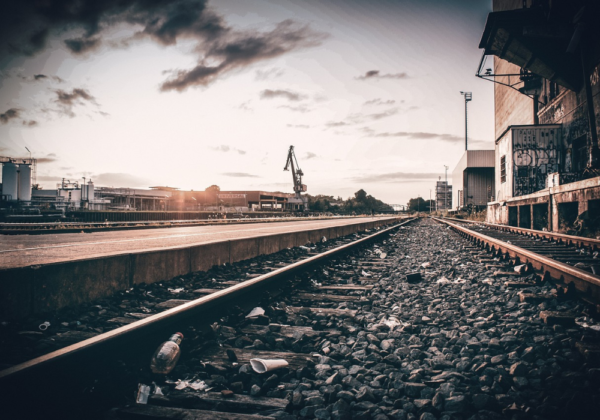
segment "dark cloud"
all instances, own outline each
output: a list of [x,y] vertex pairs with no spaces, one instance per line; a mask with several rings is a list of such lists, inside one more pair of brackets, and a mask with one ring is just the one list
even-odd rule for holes
[[58,112],[71,117],[75,116],[73,109],[79,105],[84,105],[88,103],[98,106],[94,96],[91,95],[87,90],[79,88],[75,88],[70,92],[59,89],[54,91],[56,95],[55,101],[59,106],[60,110]]
[[20,118],[21,110],[22,109],[16,108],[11,108],[4,112],[4,113],[0,114],[0,124],[6,124],[11,120]]
[[284,74],[284,70],[279,68],[273,68],[265,70],[258,69],[260,70],[256,70],[256,74],[255,78],[260,81],[269,80],[277,78],[283,75]]
[[289,90],[278,90],[264,89],[260,94],[261,99],[265,99],[282,98],[286,99],[290,101],[300,101],[306,98],[306,96]]
[[411,139],[430,140],[437,140],[455,143],[464,141],[464,137],[448,134],[444,134],[424,132],[385,132],[381,133],[372,133],[368,135],[371,137],[402,137]]
[[47,156],[39,158],[36,158],[37,163],[40,164],[55,162],[57,159],[56,155],[52,153],[53,154],[48,154]]
[[147,187],[152,184],[150,184],[149,180],[133,175],[125,173],[102,173],[96,175],[92,177],[95,184],[99,186],[120,187]]
[[316,154],[311,152],[307,152],[305,156],[304,155],[304,159],[309,160],[314,158],[318,156]]
[[378,98],[364,102],[364,105],[392,105],[397,101],[393,100],[382,100],[381,98]]
[[68,36],[64,43],[73,54],[84,54],[97,49],[103,44],[103,35],[114,27],[128,25],[139,29],[135,36],[115,45],[129,45],[132,41],[150,39],[164,46],[174,45],[181,41],[190,40],[196,44],[194,50],[197,55],[197,65],[190,69],[174,71],[161,87],[162,91],[176,90],[181,91],[193,86],[206,86],[224,74],[260,61],[275,58],[292,51],[318,45],[326,36],[289,19],[279,23],[271,31],[236,30],[228,26],[221,17],[207,7],[208,0],[108,0],[96,1],[66,0],[45,1],[19,1],[5,2],[0,19],[0,47],[2,55],[10,54],[33,55],[45,48],[50,38]]
[[[230,31],[206,43],[208,47],[202,48],[202,55],[197,66],[190,70],[182,70],[175,72],[173,76],[160,87],[162,91],[174,90],[181,91],[192,86],[206,86],[212,82],[218,77],[233,70],[241,68],[259,61],[277,57],[294,50],[318,45],[325,36],[312,30],[307,26],[299,24],[291,20],[285,20],[277,25],[271,32],[236,32]],[[208,64],[209,61],[219,63],[214,65]]]
[[355,78],[361,80],[367,80],[390,79],[405,79],[409,77],[406,72],[392,74],[386,73],[388,74],[383,74],[378,70],[371,70],[362,75]]
[[395,173],[390,173],[370,175],[366,175],[361,177],[358,177],[351,179],[355,182],[366,183],[389,182],[412,182],[428,180],[434,180],[438,178],[441,174],[433,173],[421,173],[393,172]]
[[43,74],[37,74],[33,76],[35,81],[39,80],[46,79],[49,77]]
[[96,49],[100,46],[101,42],[99,38],[88,38],[80,37],[82,38],[69,39],[64,41],[67,47],[75,54],[84,54],[92,51]]
[[23,120],[22,123],[23,126],[29,127],[33,127],[39,125],[37,121],[33,120]]
[[259,176],[251,174],[239,172],[228,172],[226,173],[222,173],[222,175],[230,177],[243,178],[259,178]]
[[227,145],[221,145],[214,147],[210,147],[212,150],[226,153],[231,151],[232,152],[236,152],[241,155],[245,155],[247,152],[243,150],[235,148],[233,148]]
[[287,124],[287,127],[292,128],[297,128],[306,129],[310,128],[310,126],[305,124]]

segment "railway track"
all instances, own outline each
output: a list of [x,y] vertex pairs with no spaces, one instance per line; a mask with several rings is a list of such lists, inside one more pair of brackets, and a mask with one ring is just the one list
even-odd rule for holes
[[599,256],[600,240],[526,229],[498,225],[452,221],[445,219],[434,219],[443,223],[487,249],[495,256],[505,259],[513,259],[516,265],[526,265],[523,269],[536,269],[543,277],[557,279],[568,288],[574,288],[591,301],[596,303],[600,302],[600,260]]
[[[515,273],[512,259],[499,258],[490,265],[488,253],[464,234],[460,236],[429,219],[407,222],[323,252],[310,251],[301,259],[227,288],[220,281],[201,298],[171,300],[171,309],[126,325],[70,347],[0,372],[0,388],[12,418],[37,418],[174,419],[216,418],[241,420],[314,418],[323,419],[529,419],[596,418],[600,393],[600,373],[594,358],[598,337],[593,331],[579,326],[574,320],[590,314],[590,306],[576,299],[556,296],[549,282],[536,282],[536,272]],[[156,346],[177,330],[183,332],[182,356],[171,375],[153,375],[148,362]],[[289,366],[259,375],[248,362],[254,358],[287,360]],[[498,270],[512,273],[513,283],[528,283],[526,288],[508,286],[503,276],[493,277]],[[547,294],[543,301],[520,299],[524,291],[536,296]],[[264,315],[246,317],[255,306],[265,309]],[[21,403],[36,400],[35,406]]]
[[[10,396],[21,390],[14,397],[19,401],[26,395],[32,399],[36,393],[30,394],[30,381],[44,382],[44,378],[59,377],[70,378],[65,385],[66,390],[47,392],[39,396],[48,408],[55,408],[62,417],[71,409],[79,415],[90,415],[87,406],[96,404],[82,394],[83,390],[97,389],[99,380],[95,379],[90,383],[90,378],[102,378],[106,372],[120,370],[114,365],[118,360],[136,358],[135,352],[140,348],[147,349],[155,346],[154,335],[168,334],[174,324],[193,322],[200,330],[208,328],[205,319],[213,321],[220,316],[228,316],[231,307],[243,307],[260,302],[263,295],[268,296],[273,293],[273,283],[281,282],[285,285],[290,276],[376,240],[411,220],[388,229],[367,233],[336,241],[329,251],[326,243],[321,246],[325,251],[314,255],[306,255],[307,248],[291,256],[287,262],[271,263],[271,270],[266,269],[267,273],[262,275],[256,273],[240,272],[239,267],[230,274],[230,280],[216,283],[214,279],[208,279],[213,288],[206,287],[193,290],[192,294],[204,296],[193,300],[183,299],[185,293],[178,295],[178,299],[159,299],[152,312],[163,310],[155,315],[145,313],[127,314],[136,316],[145,315],[142,319],[120,317],[110,320],[125,325],[74,344],[67,347],[8,368],[0,372],[0,388]],[[79,402],[73,402],[73,406],[65,406],[64,397],[70,393],[83,397]],[[75,334],[75,337],[85,337],[85,334]],[[106,361],[105,354],[111,354],[110,358]],[[113,395],[109,390],[104,395]],[[64,400],[57,406],[58,400]],[[140,290],[145,295],[147,290]],[[223,270],[216,268],[217,273]],[[109,383],[114,381],[105,378]]]

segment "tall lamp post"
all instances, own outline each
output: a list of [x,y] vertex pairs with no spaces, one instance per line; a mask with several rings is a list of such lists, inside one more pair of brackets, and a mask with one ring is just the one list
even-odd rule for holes
[[445,205],[444,205],[446,213],[448,211],[447,202],[447,193],[448,189],[447,178],[447,171],[449,167],[446,165],[444,165],[445,169],[445,186],[444,191],[445,189],[444,195]]
[[472,93],[470,92],[465,92],[461,91],[460,93],[464,96],[465,102],[465,150],[468,150],[468,113],[467,108],[468,102],[472,100]]

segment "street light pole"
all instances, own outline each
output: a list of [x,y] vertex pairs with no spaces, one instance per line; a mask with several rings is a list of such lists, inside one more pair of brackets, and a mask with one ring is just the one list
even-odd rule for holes
[[460,93],[464,96],[465,102],[465,150],[468,150],[468,115],[467,108],[468,102],[472,100],[472,93],[470,92],[465,92],[461,91]]

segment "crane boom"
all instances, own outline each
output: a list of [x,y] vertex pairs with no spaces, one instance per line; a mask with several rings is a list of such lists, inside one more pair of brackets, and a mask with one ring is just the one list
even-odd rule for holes
[[299,167],[297,159],[294,152],[294,147],[292,144],[289,149],[285,167],[284,166],[284,171],[288,171],[291,166],[291,170],[293,179],[293,189],[297,200],[296,201],[300,200],[300,206],[305,210],[307,210],[307,199],[300,194],[307,191],[307,186],[304,184],[302,184],[302,176],[304,175],[303,171]]

